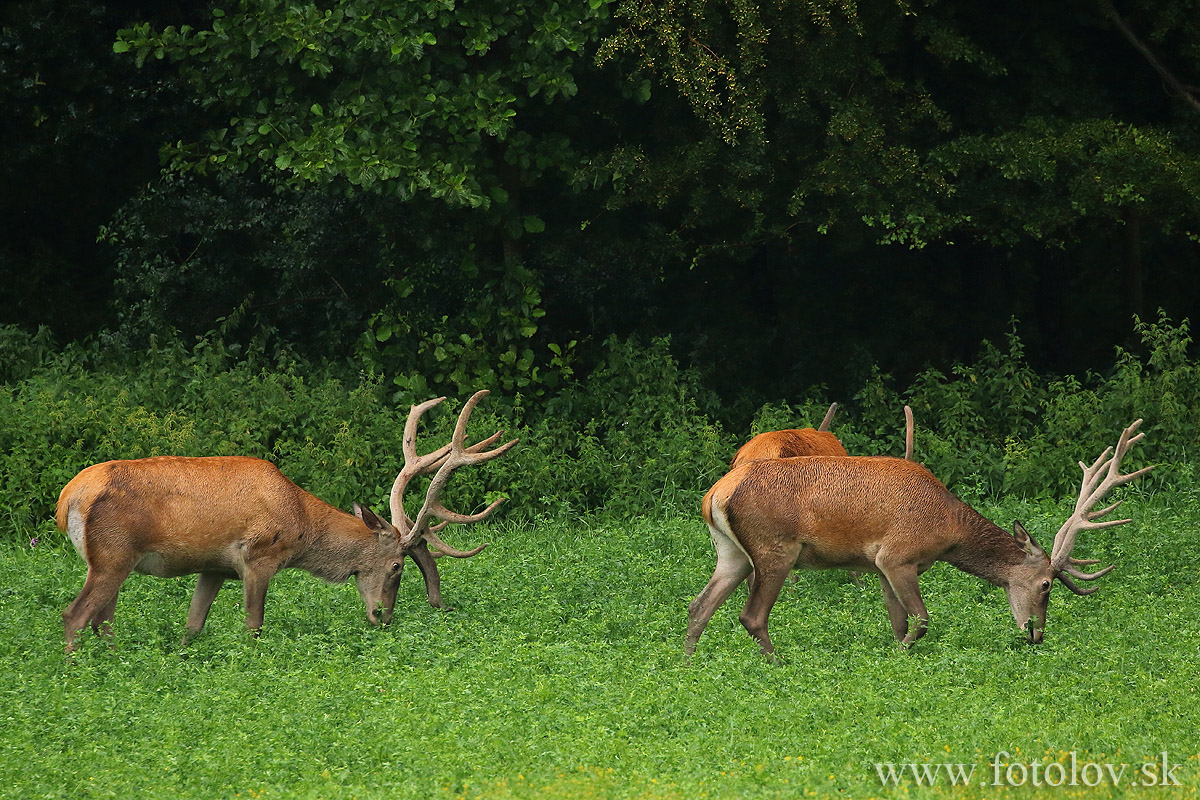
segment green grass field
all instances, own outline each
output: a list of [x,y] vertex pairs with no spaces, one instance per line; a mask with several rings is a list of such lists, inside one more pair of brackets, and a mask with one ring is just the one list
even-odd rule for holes
[[[278,575],[268,595],[266,628],[256,642],[244,631],[239,584],[227,584],[201,637],[185,650],[178,647],[194,578],[167,580],[136,576],[127,583],[118,608],[114,648],[88,633],[74,659],[64,658],[60,614],[82,585],[85,567],[63,536],[48,525],[0,548],[0,797],[386,798],[1025,797],[1043,794],[1033,783],[1077,780],[1051,797],[1193,797],[1200,782],[1200,494],[1174,493],[1129,498],[1130,526],[1085,534],[1078,551],[1119,565],[1091,598],[1056,589],[1044,644],[1029,647],[1014,627],[1002,591],[940,563],[921,580],[933,626],[911,653],[896,649],[873,575],[856,587],[841,572],[804,573],[786,588],[772,615],[772,633],[783,663],[768,663],[737,622],[744,587],[715,616],[690,664],[681,656],[687,605],[709,578],[714,558],[698,515],[663,520],[506,522],[446,534],[453,543],[493,542],[474,560],[442,562],[444,593],[454,612],[429,609],[411,563],[390,628],[370,629],[353,585],[329,586],[296,571]],[[1017,516],[1046,544],[1066,509],[1014,502],[980,510],[1006,527]],[[969,787],[953,787],[944,771],[933,786],[920,785],[905,764],[973,766]],[[905,770],[895,786],[884,785],[877,763]]]

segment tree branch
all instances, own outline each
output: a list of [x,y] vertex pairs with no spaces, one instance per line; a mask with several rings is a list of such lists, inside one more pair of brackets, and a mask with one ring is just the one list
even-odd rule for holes
[[1200,112],[1200,99],[1196,95],[1196,89],[1181,82],[1171,72],[1136,35],[1116,10],[1111,0],[1099,0],[1102,11],[1109,18],[1124,37],[1143,57],[1180,98],[1194,109]]

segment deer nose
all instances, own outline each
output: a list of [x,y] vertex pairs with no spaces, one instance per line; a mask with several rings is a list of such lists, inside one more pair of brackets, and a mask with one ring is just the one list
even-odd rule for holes
[[1042,641],[1044,632],[1043,629],[1031,626],[1029,631],[1030,635],[1030,642],[1033,644],[1037,644]]

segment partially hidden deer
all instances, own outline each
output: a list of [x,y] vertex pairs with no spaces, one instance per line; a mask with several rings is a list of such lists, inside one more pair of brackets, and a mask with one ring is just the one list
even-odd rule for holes
[[1056,535],[1049,556],[1017,521],[1011,536],[949,492],[926,468],[909,460],[884,457],[809,457],[752,461],[734,468],[711,488],[702,501],[702,512],[716,550],[717,564],[709,583],[690,606],[685,650],[690,656],[711,617],[744,579],[749,582],[749,597],[738,619],[769,656],[775,650],[768,632],[768,616],[791,569],[844,568],[878,573],[893,634],[907,648],[926,633],[930,618],[919,589],[918,576],[940,560],[1004,588],[1014,620],[1034,644],[1043,639],[1051,587],[1056,579],[1077,595],[1091,594],[1096,587],[1081,589],[1074,580],[1094,580],[1114,569],[1114,564],[1090,574],[1077,567],[1099,562],[1071,557],[1079,532],[1125,524],[1129,519],[1098,521],[1122,502],[1091,510],[1113,488],[1129,483],[1153,468],[1148,466],[1128,474],[1120,475],[1120,463],[1131,447],[1143,438],[1139,419],[1122,432],[1115,448],[1107,448],[1089,467],[1080,461],[1084,477],[1075,509]]
[[[298,487],[269,462],[251,457],[161,457],[103,462],[84,469],[63,488],[56,509],[56,525],[66,532],[88,567],[84,587],[63,614],[67,652],[73,650],[77,633],[89,625],[98,633],[109,632],[121,584],[135,571],[160,577],[199,575],[188,613],[184,642],[202,630],[213,602],[225,580],[242,580],[247,627],[256,633],[262,627],[267,586],[275,574],[285,568],[302,569],[329,582],[340,583],[354,576],[371,624],[388,623],[392,617],[405,556],[413,558],[423,574],[430,604],[441,607],[440,580],[429,546],[454,557],[470,557],[486,545],[465,552],[449,546],[437,535],[447,524],[476,522],[494,511],[500,499],[474,515],[457,514],[443,507],[439,497],[452,472],[463,466],[485,462],[505,454],[518,440],[488,450],[500,432],[474,445],[465,446],[468,417],[487,391],[480,391],[463,406],[450,443],[422,457],[416,454],[416,427],[424,412],[445,399],[437,398],[413,407],[407,418],[402,446],[405,462],[391,492],[391,524],[356,503],[352,514],[339,510]],[[422,507],[413,520],[404,513],[402,499],[405,487],[415,476],[433,473]]]
[[[753,460],[807,456],[849,456],[842,444],[829,429],[837,409],[837,402],[830,405],[823,420],[817,428],[790,429],[766,432],[756,435],[738,449],[730,465],[730,469]],[[906,444],[905,459],[912,460],[914,428],[911,408],[907,404],[904,408],[906,419]]]

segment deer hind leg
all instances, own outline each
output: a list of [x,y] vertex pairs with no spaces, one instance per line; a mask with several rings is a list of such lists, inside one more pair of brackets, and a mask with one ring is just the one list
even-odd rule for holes
[[[918,571],[915,565],[904,563],[889,563],[882,551],[876,558],[876,563],[881,571],[881,583],[885,586],[884,593],[893,630],[902,646],[909,647],[928,632],[929,615],[920,593],[918,579]],[[915,626],[910,623],[910,618],[916,618]],[[900,619],[900,614],[904,614],[904,620]],[[907,630],[902,635],[902,629]]]
[[691,656],[701,635],[714,613],[728,598],[739,584],[753,573],[753,565],[748,555],[731,537],[718,529],[710,526],[710,533],[717,555],[717,563],[713,574],[705,588],[689,606],[689,619],[685,647],[686,654]]
[[115,610],[119,593],[119,586],[118,591],[112,595],[110,600],[90,619],[90,624],[94,633],[98,635],[112,636],[112,623],[115,617]]
[[798,557],[800,548],[796,547],[795,552],[790,553],[784,559],[760,559],[761,563],[755,568],[755,580],[747,602],[738,618],[747,631],[759,642],[763,655],[773,656],[775,651],[768,632],[768,620],[771,609],[777,600],[783,585]]
[[98,632],[114,619],[116,601],[120,587],[132,571],[134,562],[127,561],[103,567],[89,564],[88,574],[83,587],[75,599],[62,614],[67,653],[73,652],[76,634],[90,625]]
[[200,573],[197,582],[190,604],[187,619],[185,633],[181,644],[185,645],[203,629],[213,603],[225,579],[222,575],[211,573]]

